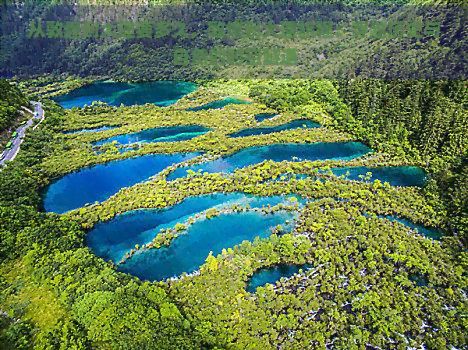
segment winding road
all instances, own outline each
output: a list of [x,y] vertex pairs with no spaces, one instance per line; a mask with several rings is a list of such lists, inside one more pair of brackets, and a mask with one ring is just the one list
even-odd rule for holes
[[33,123],[34,119],[41,119],[40,123],[44,118],[44,113],[41,102],[35,102],[31,101],[31,104],[33,104],[35,109],[33,118],[30,119],[26,124],[22,126],[17,129],[17,136],[11,140],[12,144],[12,148],[9,150],[5,150],[0,156],[0,166],[5,164],[5,162],[13,160],[16,156],[19,151],[26,129],[30,127]]

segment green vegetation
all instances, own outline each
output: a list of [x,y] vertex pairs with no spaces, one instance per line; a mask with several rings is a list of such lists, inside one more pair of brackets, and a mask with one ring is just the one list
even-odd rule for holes
[[[273,16],[263,15],[259,16],[246,5],[300,5],[315,4],[336,6],[343,5],[369,5],[368,10],[342,6],[339,11],[314,9],[307,14],[300,13],[296,16],[301,20],[332,20],[335,24],[336,38],[295,38],[291,40],[245,37],[238,39],[210,39],[206,30],[194,25],[187,25],[187,34],[196,36],[190,39],[173,38],[178,30],[158,40],[91,38],[69,40],[54,38],[28,38],[29,31],[14,31],[10,28],[27,27],[32,20],[51,19],[63,23],[67,22],[99,20],[104,23],[114,19],[110,14],[86,11],[58,11],[53,7],[63,1],[48,1],[27,2],[34,3],[33,9],[26,7],[6,10],[4,36],[0,38],[4,50],[0,53],[0,75],[13,75],[18,78],[40,77],[48,73],[48,79],[70,80],[63,92],[74,85],[73,80],[77,77],[87,78],[94,77],[141,81],[151,79],[194,79],[202,77],[207,79],[244,77],[253,78],[269,77],[282,78],[364,77],[401,78],[403,73],[410,79],[412,72],[417,72],[415,78],[431,76],[436,72],[441,73],[436,78],[442,78],[443,71],[461,78],[466,78],[464,49],[466,44],[466,0],[408,0],[391,1],[385,0],[307,1],[303,0],[287,1],[240,1],[132,0],[80,0],[77,4],[134,5],[145,5],[133,9],[132,16],[117,14],[116,20],[157,19],[161,21],[186,21],[191,13],[182,13],[173,8],[162,10],[160,5],[205,5],[225,3],[230,5],[237,4],[240,19],[247,21],[285,17],[281,7]],[[174,50],[178,48],[190,50],[211,47],[245,49],[293,48],[297,51],[299,62],[298,67],[258,66],[242,66],[214,67],[200,65],[174,66]],[[364,21],[382,20],[404,20],[409,23],[419,17],[444,24],[444,29],[439,37],[428,34],[421,38],[397,40],[372,38],[369,34],[361,38],[352,33],[351,19],[359,18]],[[378,6],[405,4],[429,5],[436,4],[465,5],[452,11],[422,6],[408,6],[394,13]],[[55,83],[49,87],[40,86],[50,81],[42,78],[37,82],[28,86],[31,93],[47,92],[51,96],[60,92]],[[219,11],[214,7],[201,13],[194,11],[195,16],[230,21],[228,12]]]
[[[0,80],[0,150],[6,145],[24,118],[21,106],[30,108],[29,99],[42,100],[46,118],[36,130],[28,130],[17,158],[0,172],[0,348],[45,350],[184,349],[377,349],[463,349],[468,347],[468,86],[467,80],[396,80],[403,71],[431,78],[441,62],[447,71],[466,78],[466,0],[436,0],[387,1],[349,0],[339,4],[372,4],[465,5],[454,13],[424,7],[424,16],[445,24],[441,35],[408,40],[357,38],[346,28],[340,29],[340,40],[318,39],[272,40],[245,38],[237,40],[211,39],[197,28],[193,41],[176,40],[168,36],[159,40],[82,39],[70,40],[28,39],[28,31],[10,31],[36,19],[109,21],[110,15],[63,11],[58,13],[51,7],[64,1],[41,0],[20,2],[35,5],[33,11],[26,6],[2,7],[0,76],[16,76],[11,80]],[[99,259],[85,246],[86,231],[123,213],[142,208],[167,208],[189,197],[216,192],[300,196],[308,201],[306,207],[263,207],[264,214],[277,210],[297,210],[298,218],[294,231],[285,235],[281,226],[276,226],[271,237],[224,248],[216,257],[211,252],[198,273],[160,282],[145,282],[117,271],[116,264]],[[60,215],[42,212],[42,192],[56,178],[88,166],[146,154],[204,151],[205,155],[167,168],[148,182],[121,189],[113,198]],[[230,154],[246,147],[279,143],[363,141],[376,152],[351,161],[262,162],[225,175],[188,171],[187,176],[168,183],[166,176],[177,168]],[[48,99],[63,94],[97,80],[136,81],[169,77],[173,79],[205,78],[197,90],[166,109],[155,106],[111,107],[98,102],[87,108],[65,111]],[[223,67],[217,70],[204,66],[174,67],[173,48],[218,47],[240,48],[295,47],[300,59],[298,67]],[[431,174],[424,189],[391,187],[388,183],[347,181],[325,172],[333,167],[419,165]],[[95,147],[92,142],[153,127],[196,124],[212,128],[211,132],[188,141],[172,143],[147,143],[121,155],[118,143]],[[126,257],[169,245],[197,221],[252,208],[238,206],[209,209],[158,233],[150,244],[135,246]],[[263,121],[260,126],[274,126],[305,117],[320,123],[323,127],[232,139],[227,134],[259,125],[253,116],[260,113],[279,113],[278,118]],[[249,277],[259,269],[280,264],[307,264],[314,268],[248,294],[245,289]],[[442,241],[428,240],[400,223],[378,218],[389,215],[443,231]],[[190,112],[186,109],[229,96],[252,100],[252,105],[228,105],[224,109]],[[168,4],[166,0],[79,0],[77,4],[154,5]],[[379,19],[382,13],[359,10],[330,14],[335,23],[355,18]],[[155,5],[145,14],[135,7],[132,18],[184,19],[183,13],[164,13]],[[422,10],[405,7],[388,19],[417,18]],[[63,132],[111,125],[118,128],[97,133],[67,134]],[[175,0],[169,4],[207,4],[235,2]],[[286,79],[212,80],[217,77],[272,77]],[[296,77],[351,77],[343,80],[288,79]],[[259,19],[248,7],[239,15],[248,20]],[[391,80],[360,79],[379,73]],[[288,4],[310,4],[318,1],[288,1]],[[299,174],[311,175],[305,179],[294,178]],[[319,4],[338,4],[331,0]]]
[[[280,81],[259,80],[233,81],[199,81],[203,86],[174,105],[164,109],[155,106],[119,107],[100,106],[65,111],[49,100],[43,100],[46,118],[35,131],[28,131],[17,158],[0,172],[0,342],[7,349],[275,349],[280,343],[287,349],[321,349],[332,343],[337,348],[362,349],[368,346],[384,348],[424,347],[434,349],[468,346],[467,300],[468,260],[466,251],[468,183],[465,82],[409,82],[298,80]],[[188,197],[217,192],[242,192],[260,195],[283,195],[308,199],[306,207],[299,209],[291,198],[291,207],[277,206],[261,208],[265,214],[277,210],[298,210],[298,221],[293,233],[284,234],[279,226],[269,238],[226,248],[217,257],[210,253],[199,273],[162,282],[142,282],[137,278],[117,272],[115,264],[99,259],[85,245],[86,232],[99,222],[108,221],[116,215],[140,208],[166,208]],[[143,154],[204,150],[206,154],[189,162],[205,161],[249,146],[288,142],[325,142],[359,140],[369,143],[377,152],[349,161],[262,162],[228,174],[188,173],[186,177],[168,182],[165,177],[180,164],[167,168],[150,181],[124,189],[106,201],[80,208],[64,215],[41,212],[41,191],[56,177],[86,166]],[[160,126],[196,123],[214,129],[205,135],[183,142],[146,144],[137,150],[119,154],[115,145],[101,146],[102,155],[95,152],[91,143],[108,137]],[[426,188],[392,187],[388,183],[348,181],[325,172],[332,167],[361,166],[420,165],[434,173]],[[308,118],[321,122],[322,128],[286,131],[231,140],[226,134],[257,125],[254,114],[277,111],[281,116],[260,125],[279,125],[295,119]],[[271,286],[259,287],[254,295],[244,291],[249,277],[258,269],[283,263],[311,264],[314,268]],[[239,205],[207,210],[158,233],[150,245],[138,245],[128,253],[167,246],[197,220],[250,209]],[[187,108],[224,97],[231,92],[256,101],[251,105],[229,105],[221,110],[186,112]],[[445,235],[440,242],[422,237],[401,224],[376,217],[389,214],[426,226],[440,228]],[[98,133],[65,134],[61,131],[103,126],[116,124],[119,128]],[[308,174],[310,178],[298,179],[283,174]]]
[[[17,80],[18,87],[27,94],[30,98],[51,98],[55,96],[62,95],[68,93],[85,85],[93,81],[95,79],[75,79],[69,78],[65,80],[57,80],[57,78],[51,77],[48,78],[42,77],[37,79],[21,80]],[[98,77],[94,78],[98,80]]]
[[0,79],[0,150],[2,150],[4,145],[8,143],[10,137],[15,137],[11,134],[17,133],[13,130],[25,119],[24,113],[26,112],[20,107],[29,107],[29,100],[15,85],[4,79]]

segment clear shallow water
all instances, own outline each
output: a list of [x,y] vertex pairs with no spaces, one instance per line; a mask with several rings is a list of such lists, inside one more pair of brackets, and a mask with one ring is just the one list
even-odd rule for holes
[[285,160],[292,161],[295,156],[301,160],[341,159],[346,160],[358,157],[372,151],[370,148],[359,142],[337,142],[335,143],[292,144],[277,144],[265,146],[258,146],[246,148],[227,157],[223,158],[219,158],[213,161],[205,163],[177,169],[166,177],[169,181],[186,176],[189,169],[196,172],[201,169],[204,172],[212,173],[221,172],[232,172],[237,168],[241,168],[267,160],[272,160],[278,162]]
[[383,182],[388,182],[393,186],[400,186],[404,187],[409,186],[414,186],[421,187],[426,183],[427,176],[424,170],[418,167],[410,166],[397,166],[395,167],[381,167],[377,168],[363,167],[353,167],[335,168],[331,169],[334,174],[338,176],[344,175],[348,172],[350,173],[345,177],[350,180],[362,180],[358,177],[361,175],[365,176],[367,172],[372,172],[372,176],[369,182],[373,182],[376,178]]
[[285,130],[289,130],[301,128],[319,128],[321,125],[310,120],[304,119],[296,120],[281,125],[265,127],[253,128],[244,129],[234,133],[228,134],[228,136],[233,138],[265,134],[268,134]]
[[87,203],[93,203],[96,201],[103,201],[107,199],[124,187],[129,187],[145,180],[161,171],[165,168],[173,164],[185,161],[201,154],[199,153],[189,153],[185,154],[153,154],[122,160],[114,161],[104,164],[94,166],[66,175],[50,185],[46,191],[44,199],[44,207],[47,212],[63,213],[83,206]]
[[69,131],[63,133],[65,134],[70,134],[85,133],[94,132],[98,132],[115,129],[116,128],[118,128],[118,126],[104,126],[102,127],[90,129],[84,129],[73,131]]
[[228,97],[224,99],[215,101],[198,106],[186,109],[188,110],[186,111],[196,111],[214,109],[220,109],[224,107],[229,104],[251,104],[251,102],[243,100]]
[[94,143],[96,146],[110,143],[115,141],[123,145],[135,143],[162,142],[172,142],[188,140],[207,133],[211,129],[198,125],[189,125],[185,126],[180,126],[162,127],[143,130],[139,132],[115,136]]
[[151,103],[160,106],[169,106],[187,94],[192,92],[196,89],[196,85],[192,83],[172,81],[155,81],[157,82],[137,83],[128,83],[98,82],[88,85],[61,96],[54,98],[63,108],[68,109],[75,107],[83,107],[86,105],[91,106],[93,101],[101,101],[113,106],[119,106],[122,104],[126,106],[135,105],[142,105],[147,103]]
[[254,116],[254,117],[258,122],[262,122],[263,120],[270,119],[276,116],[278,114],[272,113],[262,113]]
[[255,293],[257,288],[261,286],[265,286],[267,284],[274,284],[282,278],[288,278],[299,272],[300,268],[305,271],[313,266],[309,264],[297,265],[289,265],[283,264],[266,268],[262,268],[254,272],[247,284],[246,292]]
[[[287,197],[281,196],[261,197],[240,193],[217,193],[213,194],[190,197],[175,205],[161,210],[153,209],[133,211],[119,215],[107,222],[97,224],[93,230],[91,230],[87,238],[87,244],[96,254],[106,260],[111,260],[117,263],[122,259],[126,252],[134,248],[136,244],[142,245],[151,242],[160,230],[160,229],[174,227],[176,223],[185,221],[191,216],[213,207],[219,208],[227,205],[240,204],[244,205],[248,204],[253,208],[260,208],[264,205],[275,205],[286,201]],[[304,203],[304,200],[296,196],[299,203]]]

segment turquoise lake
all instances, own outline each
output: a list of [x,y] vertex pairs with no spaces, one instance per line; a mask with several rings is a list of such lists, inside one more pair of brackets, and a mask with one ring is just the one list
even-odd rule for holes
[[278,114],[272,113],[262,113],[254,116],[254,117],[258,122],[262,122],[263,120],[270,119],[276,116]]
[[355,167],[333,168],[331,169],[334,174],[338,176],[344,175],[348,172],[350,173],[344,178],[351,180],[360,180],[359,176],[364,175],[365,176],[367,172],[372,172],[372,176],[369,182],[373,182],[376,178],[383,182],[388,182],[393,186],[400,186],[404,187],[409,186],[423,187],[427,179],[427,176],[424,170],[418,167],[410,166],[396,166],[394,167],[381,167],[377,168],[363,167]]
[[223,215],[197,223],[190,227],[185,235],[180,236],[174,240],[168,248],[152,249],[140,254],[136,254],[125,263],[119,267],[119,271],[129,273],[142,279],[151,281],[164,279],[177,276],[185,272],[190,273],[196,271],[204,262],[210,251],[215,255],[221,253],[222,249],[232,247],[241,243],[245,240],[252,241],[255,237],[266,238],[271,234],[270,228],[279,224],[283,225],[286,220],[292,220],[294,215],[284,212],[277,212],[271,215],[265,215],[249,212]]
[[[241,243],[245,240],[251,241],[257,236],[264,238],[271,234],[271,228],[281,223],[286,231],[292,230],[297,214],[279,211],[273,214],[266,215],[254,212],[244,212],[229,214],[223,214],[208,220],[201,220],[189,227],[186,233],[174,239],[169,247],[154,249],[135,254],[125,264],[118,266],[120,271],[130,273],[146,280],[160,280],[179,275],[185,272],[190,273],[198,269],[204,262],[210,251],[215,255],[219,254],[223,248],[229,248]],[[97,255],[107,260],[111,260],[117,263],[123,256],[137,244],[141,245],[152,241],[161,228],[174,227],[177,222],[184,222],[187,218],[207,209],[214,207],[220,208],[227,205],[238,204],[248,204],[253,208],[260,208],[269,204],[273,206],[279,203],[289,203],[286,196],[258,197],[240,193],[224,194],[219,193],[188,198],[180,203],[163,210],[138,210],[120,215],[108,222],[98,224],[88,235],[87,244]],[[299,204],[304,202],[299,197]]]
[[287,130],[291,130],[301,128],[319,128],[321,125],[310,120],[306,119],[301,119],[299,120],[295,120],[282,125],[254,128],[250,128],[238,131],[238,132],[233,133],[227,135],[230,137],[236,138],[239,137],[252,136],[256,135],[267,134]]
[[69,109],[76,107],[83,107],[86,105],[91,106],[93,101],[101,101],[113,106],[119,106],[122,104],[126,106],[137,105],[142,105],[148,103],[155,104],[159,106],[168,106],[175,103],[184,96],[196,90],[197,86],[193,83],[173,81],[155,81],[157,82],[136,83],[96,82],[75,90],[67,94],[53,98],[64,108]]
[[165,168],[173,164],[185,161],[201,154],[199,153],[189,153],[185,154],[153,154],[120,160],[85,168],[79,171],[68,174],[54,182],[49,186],[45,193],[44,200],[44,209],[48,212],[63,213],[83,206],[87,203],[93,203],[96,201],[103,201],[107,199],[124,187],[128,187],[143,181],[156,174]]
[[262,268],[254,272],[254,274],[248,279],[246,291],[251,293],[255,293],[257,288],[265,286],[267,284],[274,284],[282,278],[287,278],[291,277],[302,269],[304,272],[313,266],[309,264],[299,265],[292,265],[280,264],[282,265],[271,266],[273,267]]
[[143,130],[142,131],[128,134],[120,135],[105,139],[94,143],[97,146],[107,144],[116,141],[120,144],[125,145],[135,143],[162,142],[172,142],[188,140],[207,133],[211,129],[197,125],[188,125],[186,126],[180,126],[162,127]]
[[232,172],[236,169],[259,163],[265,160],[272,160],[278,162],[286,160],[293,161],[295,156],[300,160],[312,160],[335,159],[349,160],[363,155],[372,151],[368,146],[358,142],[337,142],[335,143],[290,144],[277,144],[265,146],[258,146],[246,148],[229,156],[219,158],[213,161],[188,167],[178,168],[166,177],[169,181],[186,176],[189,169],[196,172],[199,170],[210,173],[223,172],[227,173]]
[[[358,176],[362,175],[365,176],[369,172],[373,173],[371,179],[367,182],[371,183],[376,179],[380,180],[382,183],[387,182],[394,186],[406,187],[411,186],[422,187],[426,182],[427,176],[424,170],[418,167],[404,166],[397,166],[393,167],[380,167],[378,168],[360,167],[331,168],[332,173],[337,176],[344,176],[345,180],[365,181]],[[306,174],[295,174],[289,173],[280,175],[275,179],[269,179],[264,182],[277,181],[282,181],[281,179],[283,176],[285,181],[294,178],[297,180],[306,179],[310,179],[315,180],[320,178],[316,176],[310,176]],[[349,176],[345,176],[347,172],[349,172]],[[322,172],[322,174],[328,171]]]
[[[230,193],[228,194],[219,193],[190,197],[171,207],[161,210],[152,209],[132,211],[118,216],[109,222],[97,224],[95,228],[91,231],[88,237],[88,243],[97,254],[107,260],[111,260],[118,262],[128,250],[133,249],[136,243],[141,245],[150,242],[154,238],[161,228],[173,227],[178,222],[184,221],[190,216],[210,208],[234,204],[236,203],[244,205],[248,203],[253,208],[269,204],[274,205],[282,202],[285,200],[283,196],[265,197],[257,197],[241,193]],[[119,231],[119,235],[114,233]]]
[[118,128],[118,126],[104,126],[102,127],[90,129],[84,129],[72,131],[64,132],[64,134],[72,134],[83,133],[98,132],[115,129],[116,128]]
[[228,105],[229,104],[251,104],[251,102],[234,98],[229,97],[221,100],[218,100],[198,106],[186,109],[188,110],[186,111],[196,111],[214,109],[220,109]]
[[379,216],[380,218],[384,218],[390,220],[388,221],[398,222],[406,226],[424,236],[431,239],[440,240],[442,236],[442,234],[439,230],[431,228],[428,228],[405,219],[392,216]]

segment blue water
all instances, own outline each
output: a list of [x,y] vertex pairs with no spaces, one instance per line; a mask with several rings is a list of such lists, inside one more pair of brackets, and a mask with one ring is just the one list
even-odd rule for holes
[[[384,218],[390,221],[394,222],[398,222],[406,226],[424,236],[431,239],[440,240],[442,236],[442,233],[437,229],[432,228],[428,228],[422,225],[418,224],[415,223],[406,219],[393,216],[389,215],[385,216],[381,215],[376,216],[382,219]],[[364,213],[363,215],[366,217],[370,217],[371,215]]]
[[110,143],[116,141],[120,144],[125,145],[140,142],[138,143],[157,142],[172,142],[188,140],[207,133],[211,129],[198,125],[186,125],[182,126],[161,127],[143,130],[139,132],[115,136],[94,143],[96,146]]
[[263,113],[259,114],[256,114],[254,118],[259,122],[261,122],[266,119],[270,119],[276,116],[278,114],[272,113]]
[[139,83],[126,83],[98,82],[88,85],[61,96],[54,98],[63,108],[69,109],[75,107],[83,107],[86,105],[91,106],[93,101],[101,101],[113,106],[119,106],[122,104],[126,106],[135,105],[142,105],[148,103],[155,104],[159,106],[167,106],[172,104],[185,95],[192,92],[196,89],[196,85],[192,83],[172,81],[155,81],[157,82]]
[[[288,201],[284,196],[258,197],[241,193],[234,193],[228,194],[216,193],[194,197],[190,197],[171,207],[160,210],[154,209],[133,211],[117,216],[109,222],[100,223],[88,234],[87,244],[96,254],[106,260],[111,260],[117,263],[121,260],[123,256],[137,244],[141,245],[151,242],[162,228],[174,227],[176,223],[186,221],[190,216],[213,207],[221,207],[234,204],[248,204],[253,208],[260,208],[264,205],[274,205]],[[235,226],[234,223],[231,228],[219,232],[220,244],[230,239],[225,235],[233,235],[232,231]],[[215,242],[209,242],[207,246],[201,249],[204,260]],[[304,199],[298,198],[298,203],[304,203]],[[235,214],[225,216],[236,218]],[[166,277],[174,276],[172,272]],[[273,216],[257,216],[264,218]],[[203,226],[204,221],[197,224]],[[216,240],[215,235],[210,238]],[[193,264],[199,264],[198,260]],[[187,270],[181,270],[178,274]],[[172,242],[178,241],[180,237]],[[213,218],[205,222],[210,222]]]
[[[400,187],[413,186],[421,187],[425,184],[427,177],[423,169],[418,167],[404,166],[397,166],[395,167],[382,167],[378,168],[362,167],[331,168],[330,170],[337,176],[342,176],[349,172],[349,176],[345,176],[345,179],[352,180],[361,181],[360,175],[366,176],[367,172],[372,172],[372,178],[367,182],[372,182],[376,179],[380,180],[383,183],[388,182],[393,186],[402,186]],[[280,181],[284,175],[286,181],[292,178],[296,178],[297,180],[311,178],[315,180],[316,176],[310,176],[306,174],[290,174],[281,174],[274,180],[266,180],[269,181]],[[328,170],[324,172],[321,172],[322,174],[328,172]]]
[[196,111],[214,109],[220,109],[224,107],[229,104],[251,104],[251,102],[243,100],[227,97],[229,98],[221,99],[223,100],[218,100],[198,106],[186,109],[188,110],[186,111]]
[[104,126],[102,127],[90,129],[84,129],[73,131],[69,131],[63,133],[65,134],[70,134],[85,133],[94,132],[98,132],[115,129],[116,128],[118,128],[118,126]]
[[288,278],[299,272],[300,268],[305,271],[313,266],[309,264],[299,265],[289,265],[283,264],[279,265],[260,269],[255,272],[251,277],[247,283],[247,292],[254,293],[258,287],[263,286],[267,284],[274,284],[282,278]]
[[335,168],[331,169],[335,175],[340,176],[349,172],[349,174],[345,177],[350,180],[360,180],[359,175],[366,175],[367,172],[372,172],[372,176],[370,182],[374,182],[374,179],[378,179],[382,182],[388,182],[393,186],[414,186],[421,187],[425,184],[427,177],[425,171],[419,167],[409,166],[397,166],[395,167],[381,167],[377,168],[363,167],[355,167]]
[[201,153],[190,153],[186,154],[153,154],[122,160],[114,161],[104,164],[94,166],[66,175],[50,185],[45,194],[44,203],[44,207],[47,212],[63,213],[83,206],[87,203],[93,203],[96,201],[104,201],[124,187],[128,187],[145,180],[169,166],[198,156]]
[[439,230],[425,227],[419,224],[414,223],[406,219],[396,217],[392,216],[385,216],[383,217],[391,221],[395,221],[400,223],[408,227],[413,230],[415,230],[422,235],[428,238],[439,240],[441,239],[442,234]]
[[310,120],[304,119],[296,120],[281,125],[255,128],[250,128],[238,131],[239,132],[232,133],[227,135],[232,138],[266,134],[268,134],[285,130],[289,130],[301,128],[319,128],[321,125]]
[[279,212],[269,215],[265,215],[253,212],[243,212],[223,215],[199,222],[188,228],[187,233],[176,238],[168,248],[152,249],[132,257],[124,264],[119,267],[120,271],[133,274],[144,280],[160,280],[179,275],[185,272],[190,273],[198,269],[205,261],[210,251],[216,256],[225,248],[233,247],[245,241],[252,241],[257,235],[261,238],[269,237],[271,233],[270,228],[279,224],[284,225],[285,221],[294,219],[293,213]]
[[219,158],[213,161],[205,163],[177,169],[166,178],[172,180],[186,176],[186,172],[190,169],[196,172],[200,169],[204,172],[212,173],[221,172],[232,172],[237,168],[241,168],[267,160],[272,160],[278,162],[286,160],[291,162],[294,156],[301,160],[311,160],[336,159],[349,160],[363,155],[373,150],[363,144],[358,142],[338,142],[334,143],[291,144],[277,144],[265,146],[258,146],[246,148],[226,157]]

